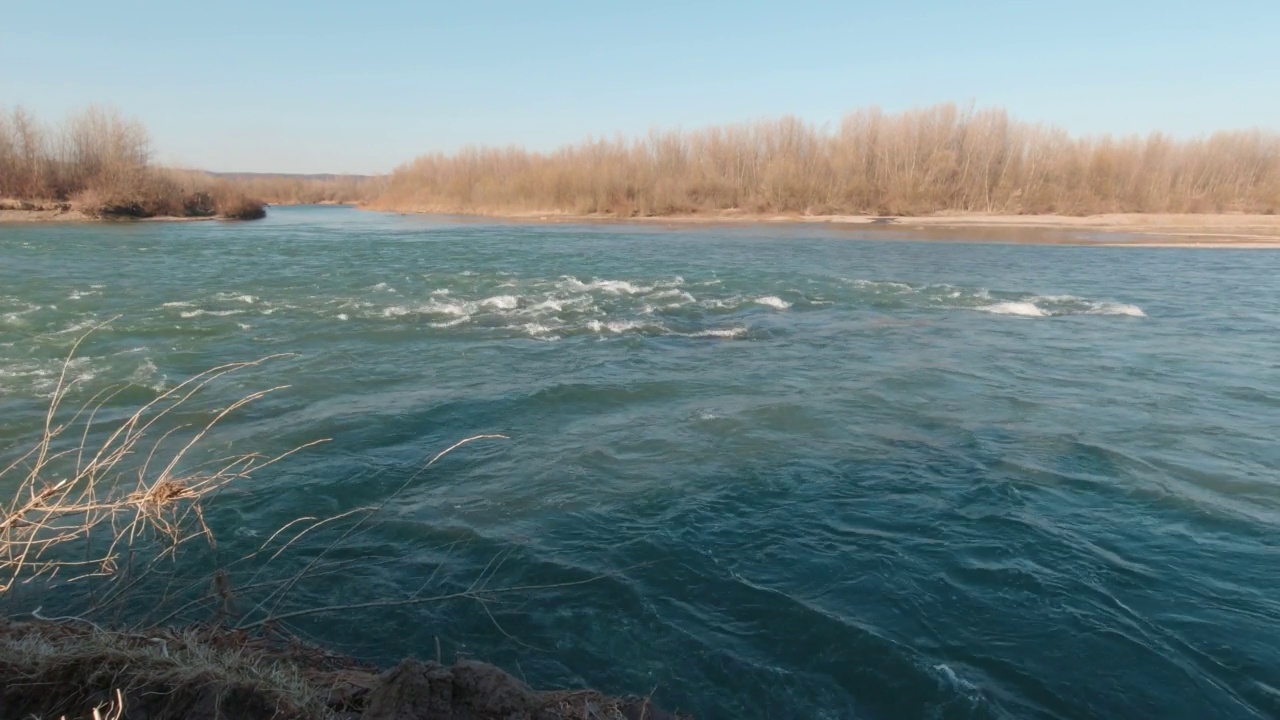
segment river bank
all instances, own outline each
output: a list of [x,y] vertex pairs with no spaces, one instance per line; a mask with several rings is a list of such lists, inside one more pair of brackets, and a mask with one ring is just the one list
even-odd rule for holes
[[218,197],[205,191],[186,195],[177,201],[155,202],[151,198],[137,197],[107,202],[65,201],[60,200],[0,198],[0,223],[62,223],[142,221],[255,220],[266,216],[266,204],[234,193],[223,193]]
[[137,222],[141,221],[152,222],[178,222],[220,220],[229,219],[212,216],[184,217],[162,216],[143,218],[95,215],[70,207],[64,208],[42,208],[29,210],[0,208],[0,224],[51,223],[96,223]]
[[[691,215],[624,217],[596,214],[577,214],[541,211],[457,213],[441,213],[425,210],[398,213],[402,215],[425,214],[445,214],[462,217],[536,223],[583,223],[665,225],[673,228],[693,226],[782,225],[820,225],[865,230],[897,230],[922,231],[911,239],[947,241],[1007,242],[1017,244],[1064,244],[1163,247],[1280,248],[1280,216],[1256,214],[1172,214],[1122,213],[1086,216],[986,214],[943,214],[914,216],[763,214],[732,211]],[[1027,229],[1055,231],[1051,233],[1026,234],[1008,232]],[[953,230],[965,230],[965,235],[957,237]]]
[[451,665],[408,658],[388,671],[287,637],[270,638],[214,627],[171,628],[113,632],[71,617],[56,620],[0,621],[0,716],[180,720],[453,720],[561,719],[595,718],[599,720],[679,720],[683,717],[654,708],[646,697],[615,698],[589,690],[539,691],[493,665],[460,658]]

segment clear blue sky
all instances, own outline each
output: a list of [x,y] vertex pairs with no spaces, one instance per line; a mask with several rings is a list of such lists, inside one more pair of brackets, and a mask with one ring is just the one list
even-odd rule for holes
[[1143,132],[1156,128],[1184,136],[1223,128],[1280,127],[1280,0],[1054,2],[974,0],[844,2],[708,0],[628,2],[426,1],[221,0],[217,2],[97,0],[0,0],[0,105],[21,104],[50,120],[90,103],[112,104],[148,124],[162,160],[219,170],[378,173],[425,151],[454,149],[469,144],[517,144],[543,149],[581,138],[794,114],[820,123],[836,120],[844,111],[873,103],[891,111],[948,100],[1005,106],[1019,118],[1058,124],[1073,132]]

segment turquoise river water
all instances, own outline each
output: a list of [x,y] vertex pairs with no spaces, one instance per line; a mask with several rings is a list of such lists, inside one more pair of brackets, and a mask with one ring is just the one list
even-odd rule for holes
[[[71,403],[115,384],[108,410],[135,407],[190,375],[220,363],[294,352],[237,376],[225,393],[289,385],[226,421],[216,443],[270,454],[329,438],[223,493],[209,514],[224,554],[252,551],[292,517],[325,517],[386,501],[375,523],[340,550],[360,562],[300,585],[291,607],[366,603],[481,582],[485,588],[589,582],[444,602],[359,608],[298,618],[294,630],[371,661],[464,653],[494,662],[542,687],[585,685],[615,693],[653,694],[661,705],[712,718],[1280,718],[1280,253],[919,241],[903,231],[774,226],[660,228],[626,225],[527,225],[305,208],[274,208],[263,222],[0,226],[0,444],[16,448],[38,435],[63,355],[93,324],[116,318],[88,337],[70,366]],[[465,445],[422,474],[424,460],[460,439],[484,432],[509,436]],[[318,529],[289,548],[304,560],[334,540]]]

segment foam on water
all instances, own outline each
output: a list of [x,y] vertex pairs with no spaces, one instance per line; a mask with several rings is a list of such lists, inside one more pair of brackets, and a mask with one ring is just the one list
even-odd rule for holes
[[1109,315],[1122,315],[1134,317],[1146,317],[1145,313],[1140,307],[1131,304],[1103,301],[1097,301],[1072,295],[1041,295],[1032,297],[1030,301],[1050,305],[1050,314],[1086,314]]
[[501,295],[487,298],[481,301],[480,306],[489,307],[501,310],[507,310],[514,309],[519,305],[519,300],[516,296],[508,295]]
[[572,276],[564,276],[559,284],[566,289],[581,291],[599,290],[613,294],[635,294],[651,292],[655,287],[638,285],[626,280],[593,279],[590,283],[585,283]]
[[592,320],[587,323],[586,327],[593,332],[600,333],[606,331],[617,334],[626,332],[632,330],[638,330],[646,327],[661,330],[667,329],[661,325],[637,320],[608,321],[604,322],[597,320]]
[[452,320],[440,322],[435,322],[429,323],[429,326],[433,328],[452,328],[466,323],[471,319],[471,315],[464,314]]
[[714,309],[736,309],[741,306],[743,300],[739,295],[727,298],[709,298],[701,303],[703,306]]
[[783,300],[779,297],[770,295],[757,298],[753,301],[757,304],[775,308],[775,309],[784,310],[792,307],[792,304]]
[[654,293],[648,296],[650,300],[673,299],[677,299],[685,303],[694,302],[696,299],[692,294],[675,288],[671,288]]
[[529,310],[537,312],[542,311],[558,312],[562,310],[567,302],[572,302],[567,300],[559,298],[549,298],[537,303],[529,306]]
[[537,323],[527,323],[519,327],[522,331],[531,337],[541,340],[557,340],[561,338],[554,334],[554,330],[547,326]]
[[457,302],[459,303],[444,303],[433,301],[421,306],[420,311],[431,314],[439,314],[460,317],[469,316],[476,306],[476,303]]
[[1011,301],[998,303],[992,305],[980,306],[976,309],[994,314],[1024,316],[1025,317],[1044,317],[1049,314],[1032,302],[1024,301]]
[[854,286],[860,289],[870,290],[874,292],[886,291],[895,292],[912,292],[916,289],[909,284],[892,281],[874,281],[863,279],[855,279],[851,281]]
[[710,329],[689,333],[687,337],[712,338],[737,338],[743,336],[748,332],[748,328],[744,327],[731,327],[733,328]]
[[241,310],[217,310],[195,309],[196,310],[182,311],[179,316],[187,319],[205,316],[223,317],[241,314]]
[[1146,313],[1139,307],[1135,305],[1116,303],[1100,303],[1093,309],[1089,314],[1117,315],[1122,315],[1134,317],[1146,317]]
[[942,686],[958,693],[971,703],[978,703],[982,698],[982,692],[976,685],[960,676],[951,667],[944,663],[937,663],[930,668]]
[[1027,317],[1048,317],[1072,315],[1112,315],[1134,317],[1146,317],[1145,312],[1138,306],[1129,304],[1092,300],[1070,295],[1037,295],[1021,300],[1011,300],[978,306],[977,310],[997,314],[1015,315]]
[[150,358],[146,357],[129,378],[129,382],[152,390],[156,392],[161,392],[165,389],[167,378],[159,372],[158,368]]

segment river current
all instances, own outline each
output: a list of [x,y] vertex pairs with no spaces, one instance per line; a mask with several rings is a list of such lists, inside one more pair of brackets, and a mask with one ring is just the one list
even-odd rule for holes
[[[216,364],[288,353],[236,375],[226,394],[289,385],[227,419],[216,436],[219,447],[273,454],[326,438],[217,497],[209,519],[226,556],[253,551],[289,520],[380,505],[377,522],[340,550],[360,562],[299,587],[296,607],[367,603],[430,588],[550,586],[489,596],[298,617],[296,631],[370,661],[463,654],[494,662],[540,687],[581,685],[644,696],[706,718],[1280,718],[1280,252],[1129,248],[921,241],[908,231],[797,226],[689,227],[500,223],[307,207],[273,209],[264,221],[0,226],[0,445],[19,448],[38,435],[65,355],[93,327],[68,367],[72,405],[112,386],[107,419]],[[289,548],[305,559],[334,539],[318,531]],[[422,473],[423,462],[457,441],[479,434],[507,435],[465,444]]]

